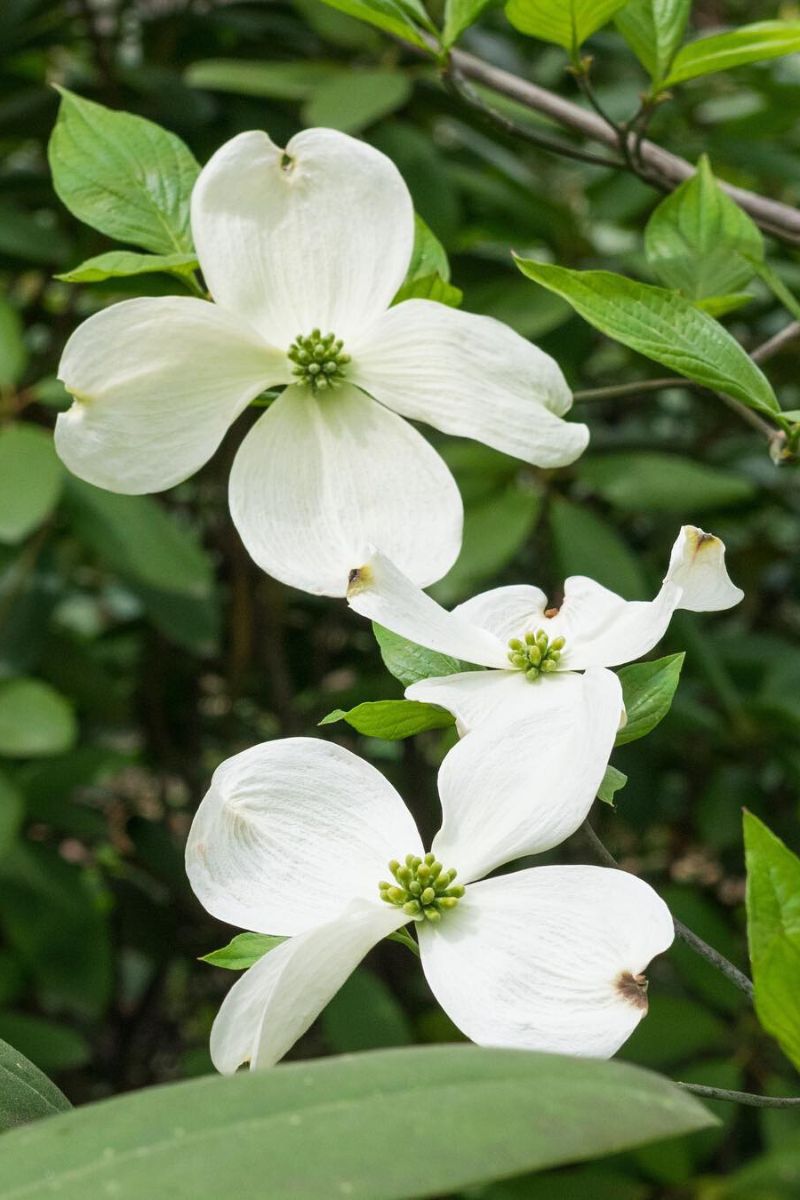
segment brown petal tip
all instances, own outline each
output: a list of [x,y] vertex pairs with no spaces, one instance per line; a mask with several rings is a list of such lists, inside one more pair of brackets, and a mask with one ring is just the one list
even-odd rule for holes
[[646,977],[642,974],[633,975],[629,972],[622,972],[616,980],[616,987],[621,996],[628,1002],[635,1007],[646,1011],[648,1007],[648,1000],[647,996],[648,982]]

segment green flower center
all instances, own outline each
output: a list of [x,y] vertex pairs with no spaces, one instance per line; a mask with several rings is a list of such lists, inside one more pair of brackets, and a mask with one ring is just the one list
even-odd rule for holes
[[288,357],[294,364],[293,373],[301,383],[308,385],[315,391],[332,390],[341,384],[345,377],[345,369],[350,360],[350,355],[343,353],[343,342],[332,333],[322,335],[319,329],[314,329],[309,336],[298,336],[288,351]]
[[525,632],[523,639],[513,638],[508,641],[509,652],[507,657],[513,667],[524,671],[528,680],[534,681],[557,670],[565,642],[564,637],[557,637],[551,641],[547,633],[540,629],[535,632]]
[[440,921],[444,912],[455,907],[466,890],[462,885],[452,885],[457,873],[455,869],[445,870],[433,853],[427,853],[424,859],[413,855],[407,855],[403,863],[393,859],[388,865],[396,883],[384,881],[379,883],[379,895],[384,902],[399,907],[416,921],[428,921],[434,923]]

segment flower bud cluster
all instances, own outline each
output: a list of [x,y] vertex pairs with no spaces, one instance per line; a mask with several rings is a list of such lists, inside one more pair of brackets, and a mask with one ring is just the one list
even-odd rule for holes
[[382,901],[399,907],[416,921],[438,922],[446,910],[455,907],[465,891],[462,885],[452,885],[457,873],[455,869],[445,870],[433,853],[427,853],[424,859],[413,855],[407,855],[403,863],[393,859],[388,864],[396,884],[385,881],[379,883],[379,893]]
[[540,629],[535,632],[526,632],[523,639],[513,638],[508,641],[509,651],[507,657],[512,666],[525,671],[526,677],[533,682],[542,675],[556,672],[566,640],[561,636],[550,641],[548,634]]
[[293,372],[300,382],[311,386],[314,391],[321,391],[335,388],[342,383],[345,373],[344,369],[351,360],[351,356],[343,352],[343,342],[332,333],[322,335],[319,329],[314,329],[310,335],[297,337],[288,352],[289,359],[294,363]]

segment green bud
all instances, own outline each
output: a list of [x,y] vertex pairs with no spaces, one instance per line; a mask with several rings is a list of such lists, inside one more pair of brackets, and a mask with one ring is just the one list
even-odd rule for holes
[[508,643],[509,648],[513,651],[522,651],[524,648],[524,643],[520,639],[516,638],[511,638]]
[[528,680],[532,682],[536,680],[540,677],[540,668],[535,666],[529,668],[525,673]]
[[435,889],[431,887],[427,887],[422,892],[420,896],[420,900],[423,906],[431,904],[436,898],[436,893]]
[[426,919],[435,923],[441,919],[441,913],[455,906],[466,891],[462,885],[452,885],[457,873],[455,868],[444,869],[433,852],[427,852],[423,858],[415,855],[407,855],[403,866],[398,859],[392,859],[388,865],[398,885],[382,880],[378,886],[380,899],[386,903],[396,905],[408,916],[416,920]]
[[437,923],[442,920],[442,915],[439,910],[433,907],[428,907],[423,909],[423,914],[425,919],[432,923]]
[[551,659],[548,658],[543,661],[540,667],[541,672],[547,674],[555,672],[557,669],[557,663]]
[[418,901],[412,900],[403,904],[402,907],[403,912],[410,916],[417,916],[421,911],[421,907]]

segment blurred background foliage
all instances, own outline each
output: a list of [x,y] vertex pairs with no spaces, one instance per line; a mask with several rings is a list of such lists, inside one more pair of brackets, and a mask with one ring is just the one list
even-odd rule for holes
[[[409,183],[418,210],[445,245],[466,308],[501,318],[556,356],[576,390],[647,378],[656,368],[600,335],[512,267],[509,250],[573,266],[601,266],[651,282],[642,230],[659,197],[635,177],[554,157],[493,132],[441,86],[433,67],[374,30],[314,0],[230,2],[215,0],[5,0],[0,7],[0,1000],[0,1034],[54,1077],[75,1103],[208,1070],[207,1034],[231,974],[196,961],[232,934],[201,911],[183,877],[182,847],[191,816],[218,761],[261,739],[311,733],[331,709],[401,694],[381,662],[370,630],[341,604],[292,592],[258,572],[241,546],[227,514],[225,480],[248,413],[204,472],[163,497],[116,497],[65,475],[51,447],[53,416],[68,402],[54,375],[64,339],[83,317],[125,294],[181,292],[180,280],[162,275],[76,286],[53,278],[112,245],[70,216],[53,194],[45,150],[58,105],[52,83],[158,121],[183,136],[201,162],[241,129],[264,128],[280,143],[307,124],[328,124],[363,136],[393,158]],[[543,473],[479,446],[432,435],[458,477],[468,509],[463,557],[433,593],[447,604],[499,583],[534,581],[556,594],[565,575],[586,572],[631,599],[654,594],[680,523],[698,523],[722,536],[746,602],[727,615],[678,617],[658,653],[687,650],[683,678],[671,714],[649,738],[614,752],[629,784],[596,823],[621,861],[653,882],[686,922],[735,962],[745,965],[741,807],[748,806],[797,849],[800,705],[799,496],[796,468],[775,468],[758,436],[715,398],[681,389],[578,403],[575,412],[593,428],[590,452],[571,469]],[[475,1198],[777,1200],[800,1195],[800,1122],[792,1114],[719,1106],[720,1128],[620,1158],[473,1191]],[[653,138],[693,161],[706,151],[718,176],[795,204],[800,196],[800,63],[795,56],[682,85],[653,118]],[[681,944],[652,969],[651,1013],[622,1054],[684,1080],[759,1091],[798,1092],[796,1077],[735,990]],[[404,947],[385,943],[370,956],[293,1053],[302,1056],[456,1038]],[[376,762],[410,802],[426,832],[436,829],[435,769],[451,731],[391,743],[362,737],[340,724],[323,731]],[[462,44],[496,64],[574,98],[562,51],[513,32],[499,9],[490,9]],[[597,93],[618,117],[634,109],[646,78],[612,25],[592,38]],[[748,304],[724,319],[749,350],[789,320],[757,281]],[[775,3],[696,0],[694,30],[779,16]],[[800,408],[796,351],[790,347],[767,367],[787,410]],[[772,261],[789,287],[800,282],[797,253],[772,244]],[[591,860],[578,835],[557,853],[560,860]]]

